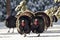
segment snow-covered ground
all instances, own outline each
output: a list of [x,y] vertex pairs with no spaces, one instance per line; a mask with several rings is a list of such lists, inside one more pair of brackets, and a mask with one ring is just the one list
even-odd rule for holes
[[49,27],[46,32],[45,30],[44,32],[40,34],[40,37],[37,37],[37,34],[32,33],[29,35],[28,33],[26,37],[23,36],[25,35],[20,35],[17,31],[16,27],[13,34],[12,32],[11,34],[12,30],[12,28],[10,33],[7,33],[8,29],[4,24],[4,22],[1,22],[0,25],[0,40],[60,40],[60,25],[53,25],[53,27]]

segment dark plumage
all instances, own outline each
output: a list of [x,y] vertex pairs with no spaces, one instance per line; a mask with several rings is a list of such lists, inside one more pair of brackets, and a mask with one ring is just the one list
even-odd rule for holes
[[[21,18],[20,16],[19,23],[20,25],[19,26],[20,32],[21,30],[20,34],[25,33],[30,33],[30,29],[31,31],[30,26],[30,17],[26,16],[22,16]],[[25,26],[23,26],[21,25],[22,21],[23,19],[25,23]]]
[[15,28],[16,26],[16,18],[13,16],[9,16],[6,20],[6,26],[9,28]]
[[[33,33],[42,33],[44,30],[44,25],[45,27],[44,22],[44,21],[43,17],[35,16],[33,19],[32,24],[33,22],[33,25],[31,27]],[[34,25],[34,21],[36,19],[38,19],[38,25]]]
[[[6,20],[6,24],[5,22],[6,26],[7,27],[10,29],[11,28],[15,28],[16,26],[16,17],[10,15]],[[11,30],[7,31],[10,32],[10,31]]]

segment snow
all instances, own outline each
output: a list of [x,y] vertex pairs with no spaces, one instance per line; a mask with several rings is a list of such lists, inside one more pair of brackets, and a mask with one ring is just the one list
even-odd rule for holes
[[45,30],[44,32],[40,34],[40,37],[37,37],[38,34],[30,33],[30,36],[28,33],[26,37],[23,36],[25,35],[20,35],[17,31],[16,27],[13,34],[12,32],[12,28],[9,34],[8,32],[8,28],[5,26],[4,22],[0,22],[0,40],[60,40],[60,25],[53,25],[53,27],[49,27],[46,32]]

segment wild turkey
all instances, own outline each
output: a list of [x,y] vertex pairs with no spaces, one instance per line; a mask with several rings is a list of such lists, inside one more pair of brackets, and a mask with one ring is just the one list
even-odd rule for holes
[[46,30],[50,25],[50,19],[48,15],[46,13],[38,11],[39,12],[35,12],[35,15],[33,19],[32,20],[33,25],[31,27],[33,33],[39,33],[38,36],[39,37],[41,32],[42,34],[44,30],[45,32],[45,28]]
[[22,34],[26,34],[30,33],[31,29],[31,20],[34,15],[33,14],[31,11],[24,11],[24,12],[20,14],[17,18],[18,19],[16,23],[17,27],[18,33]]
[[44,19],[45,27],[46,31],[49,26],[50,28],[51,23],[51,19],[50,18],[47,14],[42,11],[43,12],[36,12],[35,15],[38,16],[42,16]]
[[5,25],[6,23],[6,28],[7,26],[9,28],[8,32],[10,32],[10,29],[13,28],[13,33],[14,31],[15,26],[16,28],[16,17],[15,17],[11,15],[6,19]]

